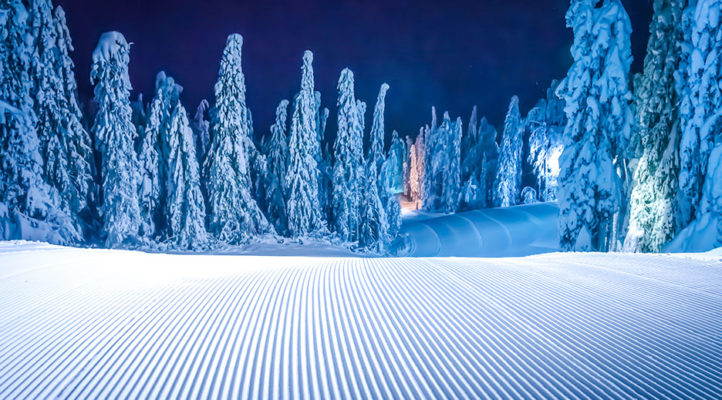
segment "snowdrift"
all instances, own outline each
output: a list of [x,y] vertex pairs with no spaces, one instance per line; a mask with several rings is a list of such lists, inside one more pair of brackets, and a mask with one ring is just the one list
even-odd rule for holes
[[415,219],[404,223],[399,237],[391,246],[392,253],[397,256],[422,257],[442,257],[446,256],[469,257],[491,257],[524,256],[555,251],[559,251],[558,226],[558,206],[554,203],[538,203],[529,205],[506,208],[478,210],[425,219]]
[[717,237],[722,237],[722,215],[714,213],[706,213],[701,216],[684,229],[665,247],[664,251],[672,253],[693,253],[706,252],[722,246]]

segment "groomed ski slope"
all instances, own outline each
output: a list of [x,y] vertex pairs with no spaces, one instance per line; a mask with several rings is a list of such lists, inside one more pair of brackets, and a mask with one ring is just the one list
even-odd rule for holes
[[551,254],[522,258],[474,259],[402,259],[163,255],[120,251],[71,249],[38,244],[4,242],[0,244],[0,399],[87,398],[91,399],[342,398],[370,398],[637,399],[722,399],[722,269],[719,258],[691,259],[680,256],[650,255]]

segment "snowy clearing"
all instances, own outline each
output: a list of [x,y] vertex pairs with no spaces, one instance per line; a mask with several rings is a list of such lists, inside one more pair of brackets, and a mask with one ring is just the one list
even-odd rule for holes
[[72,249],[24,242],[0,242],[0,399],[61,398],[639,398],[682,398],[709,399],[722,398],[722,263],[712,254],[697,259],[683,256],[595,254],[550,254],[516,259],[338,258],[168,255],[121,251]]

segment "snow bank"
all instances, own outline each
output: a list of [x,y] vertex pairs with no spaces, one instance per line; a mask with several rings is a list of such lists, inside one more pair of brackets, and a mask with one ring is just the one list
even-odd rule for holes
[[493,257],[510,256],[523,256],[559,250],[558,228],[557,224],[558,208],[555,203],[539,203],[535,204],[506,208],[478,210],[425,219],[415,218],[405,222],[399,237],[391,246],[392,253],[398,256],[425,257],[440,257],[445,256],[472,257],[489,256]]
[[16,211],[10,210],[4,203],[0,203],[0,240],[11,240],[20,239],[58,244],[63,244],[68,243],[70,238],[64,238],[59,229],[56,225],[28,217]]
[[706,252],[722,246],[718,239],[722,234],[722,215],[710,212],[704,214],[699,218],[695,220],[687,227],[679,233],[675,239],[666,246],[664,252],[677,253]]

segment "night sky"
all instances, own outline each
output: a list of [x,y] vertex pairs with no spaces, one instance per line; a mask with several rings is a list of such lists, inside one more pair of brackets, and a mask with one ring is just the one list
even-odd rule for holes
[[[92,94],[88,76],[91,54],[101,32],[119,30],[132,42],[130,72],[134,99],[141,90],[146,100],[151,97],[156,73],[163,69],[185,87],[181,99],[191,115],[202,98],[211,99],[226,35],[236,32],[244,36],[243,68],[246,78],[248,103],[253,113],[256,131],[265,132],[273,122],[276,105],[283,98],[289,99],[299,90],[301,58],[304,50],[313,50],[316,88],[322,92],[324,105],[331,109],[331,120],[335,120],[336,85],[340,71],[347,66],[355,72],[357,97],[368,103],[367,121],[370,121],[380,83],[387,82],[392,86],[387,97],[386,125],[388,133],[395,128],[403,135],[416,135],[419,127],[430,120],[430,107],[435,104],[440,112],[448,109],[453,117],[461,115],[466,125],[473,104],[497,126],[501,125],[511,95],[519,94],[523,114],[543,95],[551,80],[563,77],[572,61],[568,51],[573,37],[563,19],[569,0],[471,0],[465,1],[393,0],[343,1],[297,0],[291,1],[199,0],[54,0],[65,8],[76,51],[74,57],[81,98],[89,99]],[[624,0],[633,24],[634,71],[639,71],[645,50],[652,5],[652,0]]]

